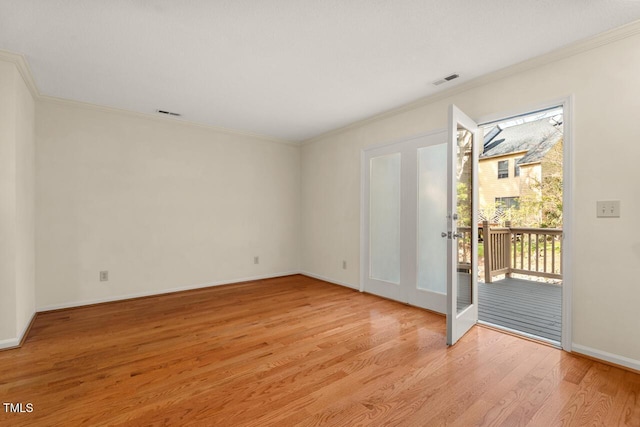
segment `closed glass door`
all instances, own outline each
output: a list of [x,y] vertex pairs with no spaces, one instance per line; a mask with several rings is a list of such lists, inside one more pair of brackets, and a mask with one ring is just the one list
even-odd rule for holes
[[363,291],[442,313],[446,313],[447,245],[441,234],[447,227],[447,149],[446,133],[444,131],[418,137],[383,147],[365,151],[363,177],[364,183],[363,214]]
[[369,159],[369,189],[368,193],[369,201],[368,229],[369,242],[367,278],[367,291],[396,300],[402,300],[401,276],[401,178],[402,152],[383,152],[388,150],[384,150],[378,155],[372,155]]

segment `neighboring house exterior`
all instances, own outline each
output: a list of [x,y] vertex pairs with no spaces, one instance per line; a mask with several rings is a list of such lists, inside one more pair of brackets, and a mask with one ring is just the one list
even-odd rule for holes
[[526,196],[541,198],[539,186],[535,184],[542,182],[544,177],[561,171],[557,158],[561,159],[563,131],[561,117],[547,118],[503,128],[499,124],[485,132],[484,149],[479,161],[479,204],[481,221],[485,219],[498,224],[504,217],[504,212],[512,208],[519,209],[521,199]]

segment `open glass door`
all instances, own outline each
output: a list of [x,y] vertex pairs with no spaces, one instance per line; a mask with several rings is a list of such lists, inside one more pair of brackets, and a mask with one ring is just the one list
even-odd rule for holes
[[448,231],[441,234],[447,239],[447,345],[454,345],[478,320],[477,252],[478,232],[477,203],[478,199],[477,176],[478,149],[482,141],[477,124],[455,106],[451,105],[449,110],[448,133],[448,154],[447,205]]

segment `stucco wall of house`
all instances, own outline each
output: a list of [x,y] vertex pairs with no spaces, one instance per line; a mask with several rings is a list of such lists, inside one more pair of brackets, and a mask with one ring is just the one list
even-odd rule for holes
[[[495,209],[496,202],[494,201],[499,197],[520,197],[531,192],[528,184],[535,178],[540,177],[540,164],[534,164],[526,165],[520,169],[520,176],[516,177],[514,171],[515,162],[525,154],[523,153],[515,153],[504,156],[481,159],[478,166],[479,194],[479,209],[489,212]],[[509,176],[505,178],[498,178],[498,162],[506,160],[509,162],[508,167]]]

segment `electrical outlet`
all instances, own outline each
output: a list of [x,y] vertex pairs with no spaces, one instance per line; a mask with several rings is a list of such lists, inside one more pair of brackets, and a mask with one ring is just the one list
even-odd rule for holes
[[344,260],[342,262],[342,268],[346,270],[347,268],[347,262],[348,261]]
[[100,271],[100,276],[99,274],[100,280],[101,281],[108,281],[108,271]]
[[259,264],[259,256],[254,256],[254,264]]
[[597,201],[596,206],[597,204],[597,218],[620,218],[620,201]]

